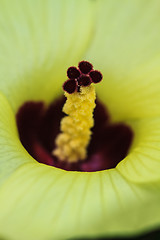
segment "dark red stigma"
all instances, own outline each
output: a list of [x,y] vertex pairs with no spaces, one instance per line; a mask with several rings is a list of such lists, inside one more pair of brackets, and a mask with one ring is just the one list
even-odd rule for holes
[[121,123],[111,124],[109,116],[105,107],[100,101],[96,101],[96,107],[94,113],[94,118],[95,124],[92,130],[92,136],[91,141],[88,147],[88,157],[84,161],[80,161],[76,163],[72,164],[66,162],[62,162],[58,160],[54,155],[53,157],[51,153],[55,146],[55,140],[60,130],[60,122],[64,115],[62,111],[63,106],[66,98],[62,97],[53,102],[47,109],[43,102],[28,102],[23,105],[19,110],[17,114],[17,123],[20,139],[23,145],[29,153],[34,158],[39,162],[45,164],[70,171],[80,171],[91,172],[114,168],[120,161],[124,159],[127,154],[133,138],[133,133],[131,129],[125,124]]
[[[87,61],[82,61],[78,64],[78,68],[77,68],[73,66],[68,68],[67,73],[67,75],[69,79],[64,82],[63,86],[63,90],[70,94],[71,94],[77,91],[78,92],[80,92],[80,88],[81,86],[85,87],[90,85],[92,83],[98,83],[102,80],[103,76],[102,75],[99,71],[95,70],[93,70],[93,68],[92,64]],[[75,84],[74,82],[75,80]]]
[[75,79],[79,77],[80,75],[80,74],[79,70],[75,67],[70,67],[69,69],[68,67],[67,74],[68,78],[71,79]]
[[63,86],[63,90],[70,94],[74,93],[77,89],[77,85],[78,85],[76,81],[73,79],[69,80],[68,80],[64,82]]
[[103,76],[102,75],[99,71],[95,70],[93,72],[92,70],[89,74],[90,77],[93,83],[98,83],[102,80]]
[[81,75],[82,76],[78,78],[78,85],[83,86],[89,86],[91,84],[91,80],[89,76]]
[[92,64],[87,61],[81,61],[78,66],[80,70],[83,74],[87,74],[91,71],[93,67]]

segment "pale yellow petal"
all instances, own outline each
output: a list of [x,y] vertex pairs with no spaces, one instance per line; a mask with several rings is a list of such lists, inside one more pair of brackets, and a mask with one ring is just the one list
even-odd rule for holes
[[129,154],[128,155],[124,160],[120,162],[117,168],[124,176],[125,177],[133,182],[143,182],[147,183],[148,182],[160,180],[160,118],[152,118],[150,119],[145,119],[133,121],[129,123],[132,128],[134,132],[134,139],[132,147]]
[[45,100],[46,102],[50,101],[60,94],[62,94],[62,83],[67,79],[66,72],[67,68],[71,65],[76,65],[81,60],[88,45],[91,39],[94,25],[94,11],[95,5],[94,1],[85,0],[79,1],[70,0],[46,1],[41,0],[39,1],[26,0],[20,1],[19,0],[11,1],[2,0],[0,4],[0,47],[1,51],[0,58],[0,89],[8,98],[15,111],[24,101],[31,100]]
[[0,208],[1,212],[0,219],[0,231],[5,236],[14,240],[22,240],[66,239],[70,238],[103,236],[116,235],[129,235],[144,231],[157,226],[160,220],[159,212],[160,190],[159,184],[137,185],[131,183],[124,178],[115,170],[91,173],[87,173],[67,172],[42,165],[29,164],[18,169],[6,182],[0,190]]
[[86,58],[93,62],[95,67],[100,70],[101,70],[104,76],[102,84],[97,85],[97,91],[100,97],[108,107],[113,119],[118,120],[122,120],[132,118],[139,118],[156,116],[160,115],[160,64],[160,13],[160,1],[156,0],[151,1],[141,0],[142,1],[136,0],[132,1],[126,0],[116,1],[118,0],[103,0],[99,2],[99,7],[97,10],[98,21],[97,21],[95,34],[91,45],[86,54]]

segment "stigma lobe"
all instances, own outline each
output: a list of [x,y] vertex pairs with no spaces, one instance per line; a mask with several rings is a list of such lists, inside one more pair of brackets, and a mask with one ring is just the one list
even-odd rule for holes
[[71,94],[77,92],[79,93],[80,91],[80,87],[88,87],[91,83],[95,83],[95,84],[99,83],[102,79],[103,77],[100,71],[95,70],[94,71],[93,66],[90,62],[86,61],[82,61],[78,63],[78,68],[77,68],[74,66],[69,67],[67,71],[67,75],[69,79],[64,82],[63,86],[63,90],[68,93]]

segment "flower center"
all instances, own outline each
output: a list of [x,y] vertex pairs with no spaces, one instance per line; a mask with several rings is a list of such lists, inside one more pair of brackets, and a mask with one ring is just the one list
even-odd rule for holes
[[[95,104],[95,95],[93,83],[99,83],[102,79],[102,75],[98,70],[93,70],[93,66],[89,62],[83,61],[79,63],[78,69],[75,67],[70,67],[67,72],[69,80],[66,81],[63,86],[67,99],[66,104],[64,96],[55,101],[46,109],[44,102],[27,102],[20,108],[17,114],[17,123],[20,139],[23,145],[30,154],[39,162],[67,170],[72,171],[98,171],[116,167],[116,166],[127,154],[133,138],[133,132],[127,125],[120,123],[112,124],[110,121],[109,115],[104,105],[97,99],[96,102],[96,107],[94,110]],[[67,117],[62,111],[63,107],[64,112],[69,115]]]

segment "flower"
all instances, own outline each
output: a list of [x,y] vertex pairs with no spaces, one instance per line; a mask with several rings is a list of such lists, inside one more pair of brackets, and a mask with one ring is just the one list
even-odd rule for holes
[[[0,15],[0,46],[1,50],[0,63],[0,168],[0,235],[5,238],[19,240],[25,239],[36,240],[58,239],[118,235],[128,235],[137,234],[159,226],[160,222],[160,131],[160,67],[160,45],[159,18],[160,2],[155,0],[149,1],[106,0],[96,1],[91,0],[83,1],[48,1],[15,0],[14,4],[5,0],[1,2]],[[97,86],[97,93],[102,101],[107,105],[113,122],[121,121],[131,126],[134,132],[134,141],[127,157],[113,169],[90,173],[78,172],[69,172],[39,163],[31,157],[23,147],[19,139],[15,118],[16,113],[21,105],[28,100],[43,100],[47,104],[61,94],[61,86],[65,79],[65,73],[68,66],[76,65],[81,59],[87,59],[103,73],[103,85]]]

